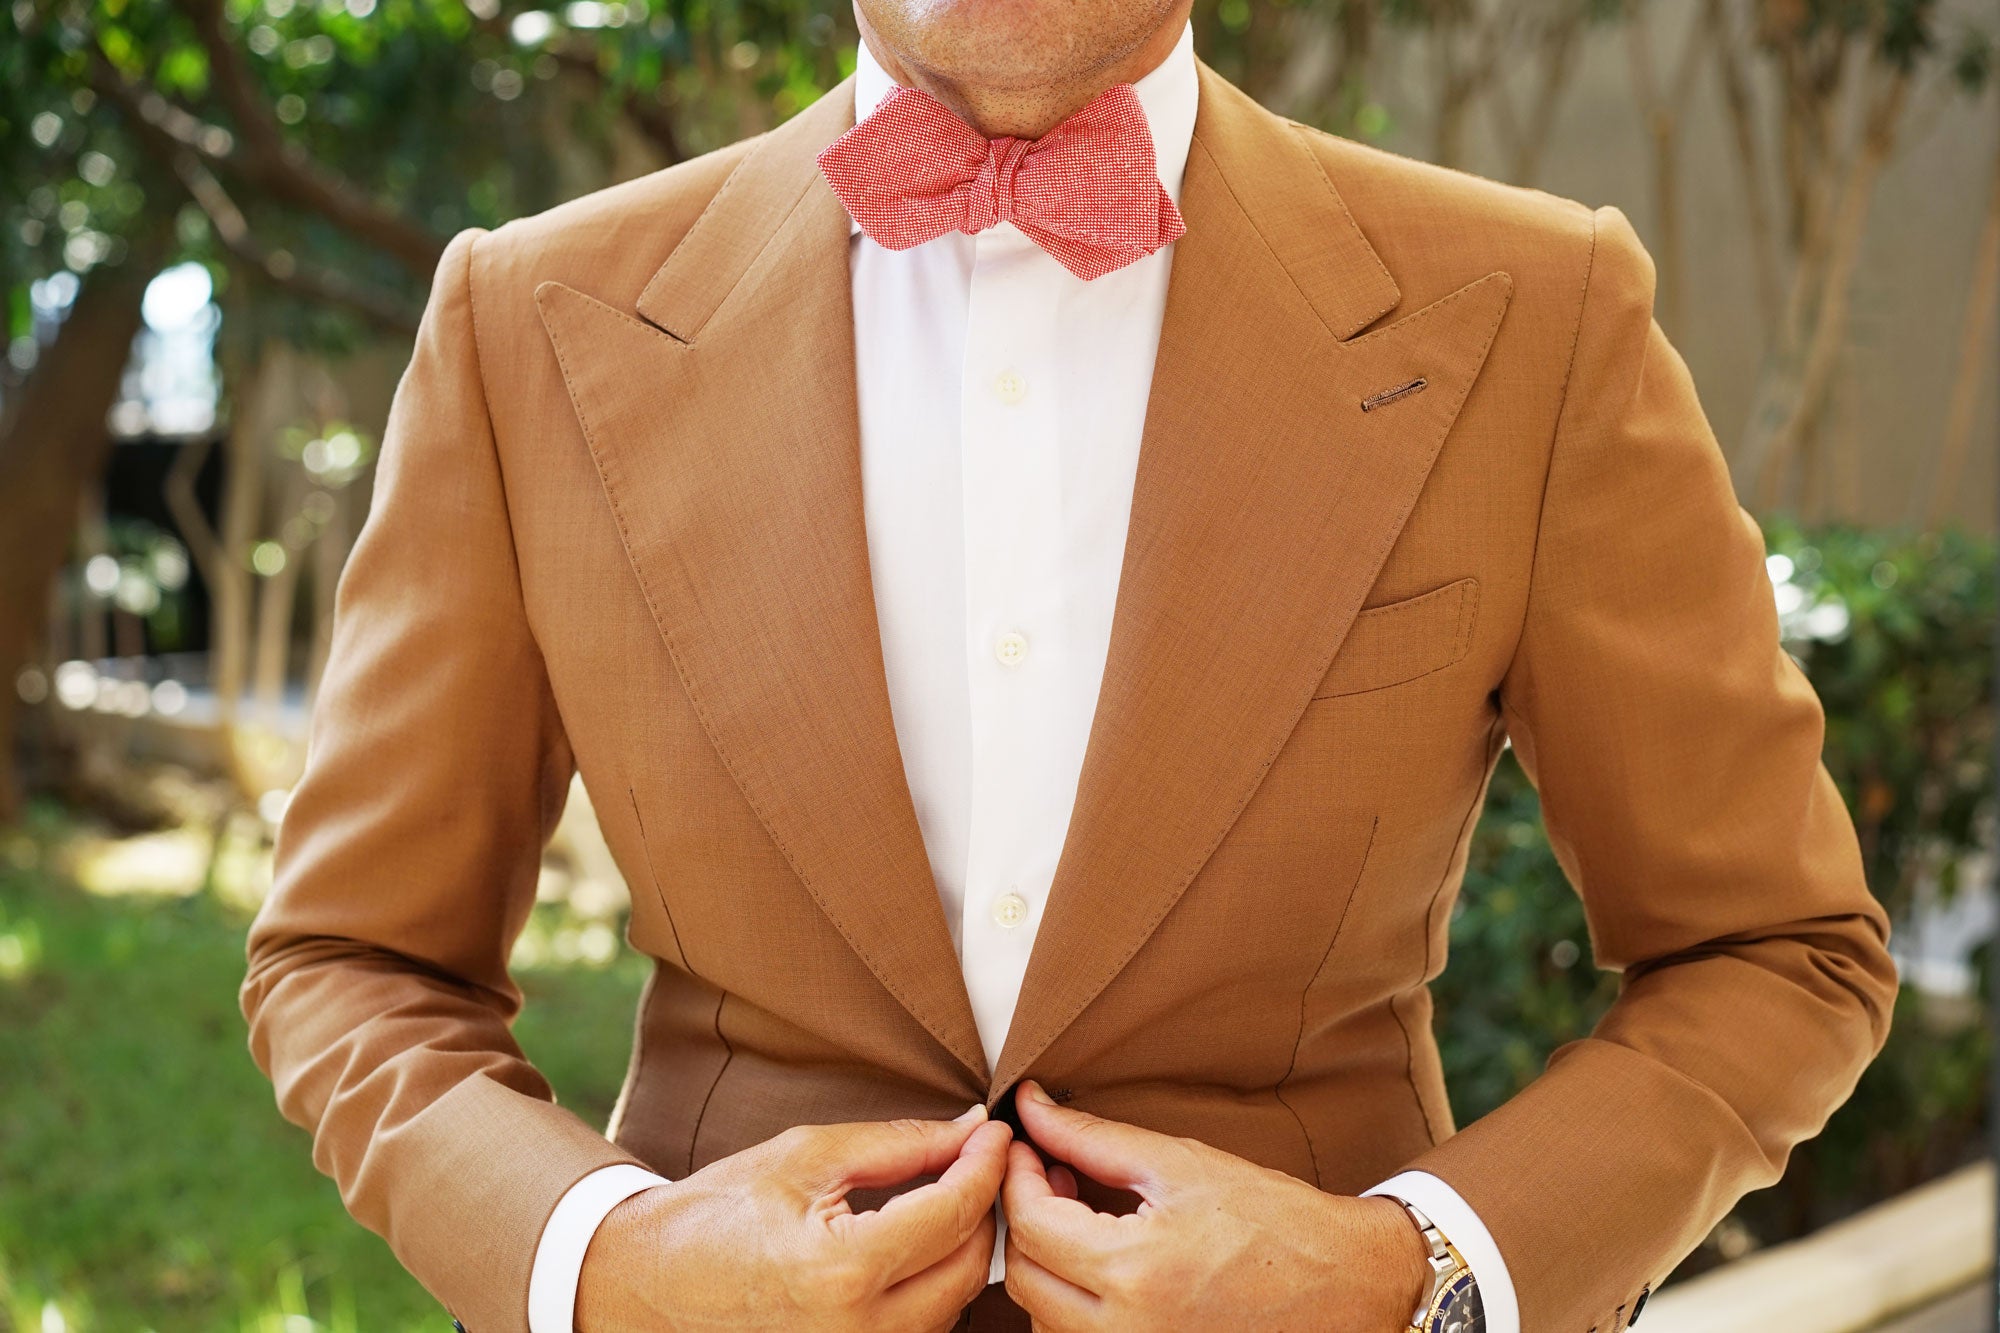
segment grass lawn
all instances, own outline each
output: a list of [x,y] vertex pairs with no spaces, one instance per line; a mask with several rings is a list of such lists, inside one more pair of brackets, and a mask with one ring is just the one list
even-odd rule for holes
[[[385,1244],[348,1219],[333,1184],[312,1168],[308,1135],[280,1119],[269,1086],[248,1057],[236,996],[247,916],[209,897],[95,897],[39,867],[24,841],[0,861],[0,1331],[106,1330],[382,1333],[449,1329],[448,1317],[397,1264]],[[602,1124],[622,1079],[643,964],[623,956],[614,966],[536,969],[520,976],[529,1000],[517,1034],[568,1104]]]

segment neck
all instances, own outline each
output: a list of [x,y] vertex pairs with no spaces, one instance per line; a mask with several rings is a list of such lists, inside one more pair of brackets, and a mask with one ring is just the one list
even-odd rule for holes
[[1174,47],[1187,22],[1193,0],[1177,0],[1162,22],[1130,49],[1108,55],[1106,61],[1079,77],[1027,85],[997,85],[949,75],[924,66],[886,39],[856,4],[855,13],[862,41],[892,80],[930,93],[987,138],[1039,138],[1111,86],[1137,81],[1158,66]]

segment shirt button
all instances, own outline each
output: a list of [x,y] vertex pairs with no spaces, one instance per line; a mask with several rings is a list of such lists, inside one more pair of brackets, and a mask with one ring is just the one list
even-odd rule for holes
[[1019,665],[1025,658],[1027,651],[1027,641],[1024,635],[1010,631],[1000,636],[995,643],[995,656],[1001,664],[1011,667]]
[[1019,893],[1010,891],[995,899],[992,909],[992,917],[996,924],[1006,929],[1012,929],[1024,923],[1029,913],[1028,903]]
[[1010,405],[1019,403],[1025,397],[1027,386],[1024,378],[1016,372],[1009,370],[998,375],[994,383],[995,392],[1002,402]]

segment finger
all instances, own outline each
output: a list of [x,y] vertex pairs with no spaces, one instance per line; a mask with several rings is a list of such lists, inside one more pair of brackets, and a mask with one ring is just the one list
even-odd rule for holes
[[1102,1291],[1108,1257],[1130,1243],[1133,1221],[1098,1213],[1076,1199],[1056,1195],[1034,1149],[1018,1141],[1010,1147],[1007,1177],[1002,1190],[1002,1200],[1009,1224],[1009,1240],[1030,1255],[1040,1265],[1085,1290]]
[[996,1228],[994,1216],[990,1208],[969,1236],[944,1259],[896,1283],[885,1292],[871,1327],[926,1330],[949,1327],[987,1285]]
[[984,1106],[975,1106],[956,1121],[907,1119],[802,1128],[801,1164],[810,1177],[809,1184],[819,1193],[843,1195],[851,1189],[887,1187],[946,1170],[987,1117]]
[[1040,1199],[1054,1193],[1048,1170],[1039,1152],[1025,1140],[1016,1140],[1009,1145],[1006,1176],[1003,1182],[1001,1196],[1003,1206],[1009,1210],[1016,1206]]
[[1011,1129],[1000,1121],[980,1126],[937,1181],[895,1196],[877,1210],[834,1220],[869,1254],[879,1258],[885,1287],[917,1274],[954,1252],[991,1214],[1006,1168]]
[[1163,1174],[1180,1145],[1174,1138],[1120,1122],[1112,1121],[1054,1103],[1036,1082],[1022,1081],[1015,1101],[1023,1128],[1037,1146],[1094,1179],[1117,1188],[1133,1190],[1150,1202],[1157,1202]]
[[1045,1170],[1052,1191],[1061,1198],[1075,1199],[1079,1197],[1077,1179],[1073,1171],[1067,1166],[1061,1163],[1050,1163]]
[[1013,1301],[1029,1314],[1036,1328],[1058,1333],[1067,1330],[1097,1328],[1104,1318],[1104,1302],[1100,1297],[1077,1286],[1038,1264],[1015,1243],[1010,1219],[1010,1233],[1006,1249],[1006,1288]]

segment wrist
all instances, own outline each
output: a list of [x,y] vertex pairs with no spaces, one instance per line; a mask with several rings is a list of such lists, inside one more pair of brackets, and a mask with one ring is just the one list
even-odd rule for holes
[[1485,1333],[1484,1304],[1471,1266],[1441,1228],[1417,1205],[1392,1194],[1380,1196],[1396,1202],[1410,1224],[1410,1231],[1421,1240],[1427,1271],[1414,1311],[1401,1319],[1403,1327],[1425,1333],[1448,1329],[1455,1333]]
[[1410,1327],[1410,1318],[1432,1286],[1431,1249],[1400,1200],[1390,1196],[1371,1196],[1360,1201],[1371,1205],[1377,1215],[1381,1242],[1378,1248],[1380,1271],[1387,1287],[1395,1295],[1396,1329],[1401,1330]]
[[582,1333],[629,1326],[629,1276],[671,1249],[667,1202],[673,1190],[671,1182],[644,1188],[621,1201],[604,1216],[585,1251],[578,1276],[574,1310],[574,1328]]

